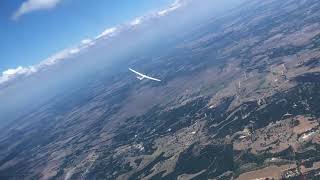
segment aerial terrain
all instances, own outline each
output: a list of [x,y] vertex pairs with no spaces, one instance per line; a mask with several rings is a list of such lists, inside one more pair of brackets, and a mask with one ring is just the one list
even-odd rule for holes
[[[236,179],[240,180],[257,179],[320,179],[320,9],[320,0],[250,0],[221,15],[203,19],[196,24],[164,38],[163,42],[150,45],[127,56],[107,70],[101,69],[86,77],[86,81],[67,91],[62,92],[34,107],[26,108],[25,112],[0,129],[0,179],[170,179],[216,179],[223,180]],[[128,67],[162,80],[158,82],[144,79],[139,81]]]

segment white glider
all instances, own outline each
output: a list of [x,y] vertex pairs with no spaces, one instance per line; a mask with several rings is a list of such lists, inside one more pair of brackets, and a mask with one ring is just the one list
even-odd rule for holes
[[145,78],[151,80],[157,81],[160,82],[161,80],[148,76],[134,70],[130,68],[128,69],[139,76],[137,76],[137,79],[142,80]]

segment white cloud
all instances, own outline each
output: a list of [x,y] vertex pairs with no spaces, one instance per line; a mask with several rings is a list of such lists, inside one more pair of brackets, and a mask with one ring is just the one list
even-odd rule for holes
[[88,38],[86,39],[84,39],[82,40],[80,46],[79,44],[80,50],[83,49],[87,48],[94,45],[96,42],[95,40]]
[[19,68],[13,69],[9,69],[3,72],[1,77],[0,78],[0,84],[5,82],[9,81],[9,80],[21,75],[29,75],[36,72],[37,71],[36,68],[35,68],[31,66],[27,68],[25,68],[21,66],[17,67]]
[[134,26],[138,25],[142,23],[142,17],[139,17],[135,19],[129,24],[133,26]]
[[28,0],[24,2],[23,2],[19,8],[19,9],[15,11],[12,17],[15,20],[19,19],[21,16],[31,12],[34,11],[46,9],[50,9],[55,7],[61,0]]
[[80,42],[85,45],[88,44],[89,44],[93,41],[90,39],[84,39]]
[[165,15],[171,12],[176,10],[182,6],[186,1],[182,0],[175,0],[175,2],[170,6],[166,9],[162,10],[158,12],[158,15],[161,16]]
[[83,49],[87,47],[88,46],[79,47],[81,46],[77,47],[65,49],[57,53],[41,62],[36,68],[39,69],[43,68],[44,66],[48,66],[53,65],[65,59],[77,54]]
[[161,16],[168,14],[170,12],[175,10],[179,8],[179,6],[173,6],[169,8],[158,12],[158,15]]
[[32,74],[42,70],[48,67],[58,63],[58,62],[63,60],[74,55],[78,54],[82,49],[88,47],[86,46],[82,47],[77,47],[69,49],[62,50],[61,52],[57,53],[54,55],[41,62],[40,64],[34,66],[26,67],[19,66],[18,68],[14,69],[9,69],[3,72],[2,75],[1,77],[0,75],[0,85],[10,80],[16,79],[18,77],[24,76],[28,76]]
[[96,39],[99,39],[106,36],[111,35],[112,35],[116,32],[117,28],[115,27],[111,27],[113,28],[109,28],[105,30],[100,34],[97,36],[96,35]]
[[74,48],[70,50],[69,53],[72,54],[76,54],[80,52],[80,49],[78,48]]

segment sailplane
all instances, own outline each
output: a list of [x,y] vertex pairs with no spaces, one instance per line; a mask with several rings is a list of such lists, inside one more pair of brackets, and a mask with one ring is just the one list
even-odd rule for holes
[[128,69],[137,75],[137,79],[142,80],[146,78],[147,79],[160,82],[162,80],[154,78],[141,73],[134,70],[130,68]]

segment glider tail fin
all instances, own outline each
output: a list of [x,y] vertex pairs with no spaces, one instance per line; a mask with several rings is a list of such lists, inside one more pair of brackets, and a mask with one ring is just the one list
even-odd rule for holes
[[141,76],[137,76],[137,79],[142,80],[145,78]]

